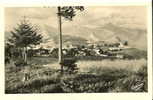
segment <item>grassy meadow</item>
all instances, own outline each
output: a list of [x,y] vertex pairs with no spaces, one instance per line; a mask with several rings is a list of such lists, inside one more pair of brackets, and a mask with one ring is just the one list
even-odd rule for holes
[[[67,74],[61,75],[59,71],[60,68],[57,62],[57,59],[44,57],[40,58],[41,57],[36,57],[30,60],[29,59],[29,64],[27,66],[23,67],[22,66],[18,67],[14,67],[13,63],[7,64],[6,63],[5,71],[6,75],[5,84],[5,92],[8,93],[100,93],[133,92],[147,92],[147,60],[145,59],[129,60],[110,60],[108,59],[95,61],[91,60],[85,60],[77,61],[77,65],[79,69],[78,73],[76,74]],[[30,76],[28,80],[23,82],[23,77],[25,72],[26,73]]]

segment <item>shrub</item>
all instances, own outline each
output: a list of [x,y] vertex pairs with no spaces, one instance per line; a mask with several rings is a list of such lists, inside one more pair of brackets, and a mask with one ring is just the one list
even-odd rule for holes
[[22,67],[28,64],[26,63],[25,62],[23,59],[17,59],[14,64],[17,66],[15,67]]
[[64,59],[61,64],[64,68],[66,70],[64,71],[70,74],[75,73],[78,71],[77,65],[74,63],[76,63],[76,59],[70,58],[66,58],[68,59]]
[[66,77],[61,80],[61,86],[64,91],[64,92],[71,93],[80,93],[84,92],[89,93],[107,92],[110,87],[112,87],[113,83],[110,82],[109,79],[102,79],[105,77],[99,76],[98,76],[90,74],[78,74],[80,75],[73,76],[69,77],[71,76]]
[[109,91],[112,92],[128,92],[126,91],[131,92],[147,92],[146,84],[147,86],[146,81],[145,79],[145,81],[139,76],[135,75],[131,75],[131,76],[121,79],[120,79],[116,81],[114,86],[112,90]]

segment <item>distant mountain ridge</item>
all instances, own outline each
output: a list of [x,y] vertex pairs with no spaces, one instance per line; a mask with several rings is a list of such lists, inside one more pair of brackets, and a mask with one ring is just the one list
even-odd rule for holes
[[[87,44],[87,40],[85,38],[76,36],[66,35],[62,35],[62,40],[63,44],[67,44],[68,43],[74,45],[83,45]],[[59,40],[58,42],[58,36],[54,36],[54,38],[53,39],[56,44],[58,44]]]
[[[71,32],[68,33],[70,34],[64,34],[67,32],[63,32],[63,43],[70,42],[68,43],[77,44],[86,44],[87,42],[88,41],[95,42],[101,41],[105,41],[114,43],[119,41],[115,38],[118,37],[122,40],[127,40],[129,45],[129,46],[140,49],[145,50],[147,50],[147,31],[145,29],[135,28],[130,28],[117,25],[110,23],[106,23],[108,24],[104,24],[104,25],[92,28],[86,27],[81,28],[77,28],[77,29]],[[44,33],[42,32],[48,39],[47,39],[43,41],[47,43],[47,40],[53,40],[55,44],[53,45],[57,45],[58,43],[58,36],[57,32],[58,32],[56,29],[46,25],[44,26],[45,28]],[[10,34],[9,32],[5,32],[5,38],[7,38],[11,35]]]

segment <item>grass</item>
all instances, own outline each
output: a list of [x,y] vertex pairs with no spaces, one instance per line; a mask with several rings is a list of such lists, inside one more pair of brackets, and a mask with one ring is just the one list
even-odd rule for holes
[[[11,67],[14,65],[8,64],[7,63],[5,70],[6,75],[5,84],[6,82],[5,91],[7,93],[85,93],[83,92],[89,93],[93,93],[124,92],[147,92],[147,60],[145,59],[133,60],[107,60],[109,59],[105,60],[94,61],[90,60],[84,61],[78,61],[77,64],[79,71],[77,74],[70,74],[72,75],[67,74],[61,75],[59,72],[59,65],[57,64],[55,59],[49,58],[50,59],[44,58],[36,58],[30,61],[32,62],[27,66],[23,67],[16,68],[18,67]],[[24,73],[28,73],[30,75],[30,79],[24,82],[22,81],[24,74]],[[52,59],[51,63],[48,62]]]
[[57,60],[56,58],[48,57],[32,57],[28,59],[30,60],[28,62],[31,64],[36,64],[41,65],[53,63],[58,61]]
[[126,70],[130,72],[133,71],[131,72],[135,72],[139,70],[142,66],[146,66],[147,65],[147,61],[145,59],[142,59],[138,60],[115,60],[113,61],[109,60],[93,61],[80,61],[76,64],[79,66],[81,72],[87,71],[85,72],[90,71],[90,72],[92,71],[97,73],[97,72],[101,73],[102,72],[106,72],[103,70],[110,70],[108,71],[113,70],[113,71],[116,70]]

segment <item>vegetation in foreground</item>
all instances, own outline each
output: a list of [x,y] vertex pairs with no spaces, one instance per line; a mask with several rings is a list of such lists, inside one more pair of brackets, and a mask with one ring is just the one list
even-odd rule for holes
[[[57,63],[55,63],[49,64],[44,66],[38,63],[39,64],[30,64],[24,67],[20,66],[21,67],[13,67],[13,64],[7,64],[5,69],[6,73],[5,86],[5,92],[8,93],[85,93],[90,93],[121,92],[147,92],[147,62],[144,58],[139,60],[118,60],[110,61],[112,60],[94,61],[78,61],[77,63],[79,70],[80,71],[76,74],[67,74],[61,75],[59,71],[59,67]],[[24,73],[28,73],[29,77],[28,81],[23,81],[23,79]]]

